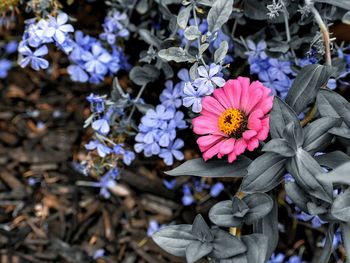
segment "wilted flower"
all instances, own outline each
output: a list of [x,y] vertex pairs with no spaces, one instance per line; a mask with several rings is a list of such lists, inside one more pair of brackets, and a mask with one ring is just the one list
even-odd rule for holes
[[228,80],[224,87],[215,90],[213,96],[206,96],[203,100],[203,109],[200,116],[193,119],[192,123],[194,132],[200,136],[197,141],[205,161],[216,155],[220,158],[227,154],[229,162],[232,162],[247,149],[251,151],[258,147],[259,142],[267,138],[269,130],[269,112],[272,108],[273,98],[270,94],[270,89],[266,88],[258,81],[251,83],[249,78],[239,77],[238,79]]

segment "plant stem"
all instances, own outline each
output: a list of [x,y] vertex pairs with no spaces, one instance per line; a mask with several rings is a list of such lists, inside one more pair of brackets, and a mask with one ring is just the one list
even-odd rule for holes
[[141,88],[134,101],[134,103],[130,113],[127,119],[127,123],[129,123],[134,113],[136,108],[136,104],[139,100],[141,96],[145,89],[146,85],[145,83]]
[[[323,41],[325,49],[325,64],[331,66],[332,64],[330,46],[330,41],[329,32],[327,27],[323,20],[318,11],[314,6],[315,5],[311,4],[311,11],[313,12],[315,19],[318,24],[320,28],[320,30],[323,36]],[[300,122],[303,127],[313,119],[317,112],[317,109],[316,102],[307,114],[305,118]]]

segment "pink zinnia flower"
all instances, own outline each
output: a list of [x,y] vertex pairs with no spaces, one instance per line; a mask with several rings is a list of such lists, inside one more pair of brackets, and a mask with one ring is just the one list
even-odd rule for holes
[[242,77],[238,77],[238,79],[228,80],[223,88],[219,88],[214,91],[213,96],[207,96],[203,99],[202,104],[203,108],[200,116],[193,119],[193,129],[196,134],[203,135],[196,139],[205,161],[216,155],[220,158],[227,154],[230,163],[234,161],[238,155],[242,154],[246,148],[250,151],[252,151],[259,146],[259,142],[267,138],[269,131],[269,113],[273,104],[273,96],[270,95],[271,90],[263,86],[261,82],[255,81],[251,83],[249,78]]

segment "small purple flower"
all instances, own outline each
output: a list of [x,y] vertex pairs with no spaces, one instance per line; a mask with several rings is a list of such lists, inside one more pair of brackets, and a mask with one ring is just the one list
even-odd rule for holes
[[11,40],[13,41],[10,41],[6,44],[5,49],[6,53],[8,54],[12,54],[16,52],[18,47],[18,42],[15,40]]
[[182,202],[184,206],[188,206],[193,204],[195,201],[192,195],[191,190],[188,184],[184,184],[183,187],[183,193]]
[[289,77],[287,75],[292,73],[291,64],[289,61],[284,61],[273,58],[269,59],[270,68],[268,70],[269,75],[274,76],[275,79],[280,80],[284,80]]
[[169,181],[165,180],[163,180],[163,183],[166,188],[170,190],[171,190],[175,189],[176,185],[176,179],[173,179]]
[[167,80],[165,84],[166,88],[163,91],[160,96],[160,100],[163,105],[167,108],[171,108],[174,109],[178,108],[182,105],[182,101],[181,98],[183,94],[182,95],[181,85],[179,84],[177,84],[174,86],[172,81],[171,80]]
[[85,148],[88,150],[93,150],[97,149],[97,152],[99,156],[103,158],[107,155],[111,153],[113,151],[110,148],[96,140],[92,141],[89,142],[89,143],[85,145]]
[[305,263],[305,261],[303,261],[300,257],[295,255],[295,256],[290,257],[286,263]]
[[74,28],[70,24],[66,24],[68,20],[68,15],[64,13],[60,13],[56,18],[49,16],[49,20],[47,28],[43,34],[43,36],[51,38],[52,37],[58,44],[62,44],[66,39],[68,33],[70,32],[74,32]]
[[105,250],[102,248],[98,249],[94,252],[93,257],[93,259],[96,260],[103,257],[105,254]]
[[0,59],[0,78],[6,78],[9,70],[11,69],[12,65],[11,61],[10,61],[6,59]]
[[184,88],[184,92],[183,105],[186,107],[192,107],[192,111],[196,113],[197,113],[201,112],[202,108],[202,102],[201,104],[202,98],[205,96],[205,92],[203,92],[200,90],[195,89],[195,88],[190,82],[186,82]]
[[262,40],[256,45],[253,41],[248,39],[246,42],[249,49],[250,50],[246,52],[247,55],[263,59],[266,59],[267,57],[266,53],[265,52],[267,46],[265,41],[263,40]]
[[183,160],[184,158],[184,154],[180,150],[184,145],[184,144],[183,140],[179,139],[176,139],[173,143],[169,143],[171,144],[166,148],[161,149],[159,156],[162,158],[163,158],[165,164],[170,166],[171,165],[172,165],[174,161],[174,157],[178,160]]
[[131,163],[135,158],[136,157],[134,152],[132,151],[125,151],[123,155],[123,160],[124,164],[129,166]]
[[69,65],[67,68],[67,72],[68,72],[70,76],[73,81],[85,83],[86,82],[89,80],[89,76],[88,75],[82,67],[78,65]]
[[22,46],[19,50],[20,54],[24,57],[19,61],[20,66],[23,68],[27,66],[30,62],[32,68],[37,71],[41,69],[47,69],[49,65],[48,61],[41,57],[48,53],[48,50],[46,46],[42,46],[38,49],[33,52],[30,48],[26,46]]
[[87,51],[82,54],[82,58],[85,62],[84,66],[87,72],[99,75],[102,74],[102,75],[106,74],[108,70],[107,63],[109,63],[112,59],[109,53],[103,48],[99,45],[97,44],[93,44],[91,52]]
[[220,182],[218,182],[212,186],[210,190],[210,194],[212,197],[216,197],[220,195],[220,194],[224,189],[224,185]]
[[147,231],[147,236],[151,236],[158,231],[163,227],[163,225],[159,225],[159,223],[155,220],[151,219],[153,220],[150,220],[149,225]]
[[221,66],[213,63],[209,66],[208,70],[205,66],[199,66],[198,69],[198,73],[200,77],[194,80],[193,85],[197,87],[199,91],[200,90],[207,95],[209,95],[214,91],[215,85],[219,87],[220,87],[224,86],[225,82],[225,80],[221,77],[220,76]]
[[267,263],[282,263],[284,261],[285,257],[286,256],[282,253],[278,253],[277,255],[275,254],[273,254],[269,260],[268,259]]
[[174,116],[174,110],[170,109],[165,109],[167,108],[162,105],[158,105],[155,110],[151,109],[147,111],[146,115],[142,117],[141,122],[145,125],[149,127],[162,127],[163,124],[164,126],[164,121],[166,121],[172,119]]
[[107,119],[103,118],[102,119],[94,120],[96,121],[92,122],[92,128],[99,133],[103,135],[107,135],[109,133],[110,129],[109,123]]

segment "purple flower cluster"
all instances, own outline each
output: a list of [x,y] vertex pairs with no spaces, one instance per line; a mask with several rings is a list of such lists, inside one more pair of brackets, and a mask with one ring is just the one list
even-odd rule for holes
[[182,92],[180,83],[174,86],[172,81],[166,81],[166,87],[160,96],[161,104],[157,105],[155,109],[149,109],[143,117],[142,116],[141,122],[138,127],[140,132],[135,136],[136,143],[133,147],[137,153],[143,152],[146,157],[157,155],[163,159],[166,165],[172,165],[174,161],[174,158],[178,160],[183,160],[184,156],[180,149],[184,146],[183,140],[177,138],[177,130],[179,130],[187,128],[183,112],[177,110],[181,105]]
[[13,64],[11,60],[9,58],[12,54],[16,52],[18,44],[17,41],[11,41],[7,43],[0,47],[0,79],[6,78],[8,74],[8,71],[12,68]]
[[123,113],[112,105],[107,103],[105,96],[100,96],[91,94],[86,98],[90,103],[90,108],[92,115],[91,126],[99,136],[96,136],[102,140],[92,140],[87,144],[85,146],[86,149],[91,151],[96,150],[98,155],[102,158],[106,157],[107,155],[114,154],[118,158],[122,158],[125,165],[130,165],[135,158],[135,153],[132,151],[124,149],[123,144],[113,144],[113,147],[109,147],[102,139],[109,134],[111,130],[110,126],[115,118],[123,115]]
[[[220,195],[220,194],[224,189],[224,185],[220,182],[218,182],[211,186],[202,180],[198,178],[193,178],[192,180],[192,184],[188,183],[183,184],[182,187],[182,191],[183,195],[182,198],[182,202],[184,206],[188,206],[194,204],[196,201],[195,197],[194,197],[196,193],[201,193],[204,191],[208,191],[209,195],[213,197],[216,197]],[[174,179],[169,181],[165,180],[163,182],[166,188],[172,190],[174,190],[176,186],[176,179]]]
[[129,36],[129,32],[125,27],[124,25],[127,19],[127,15],[124,13],[120,13],[118,10],[111,15],[106,17],[103,25],[104,31],[101,35],[100,33],[100,39],[103,40],[107,41],[110,45],[114,45],[115,44],[117,39],[120,38],[126,38]]
[[225,81],[222,77],[222,72],[221,74],[222,67],[213,63],[208,66],[199,66],[197,70],[197,78],[193,81],[189,80],[185,82],[183,92],[184,92],[183,103],[184,107],[191,107],[193,112],[198,113],[202,110],[202,104],[201,102],[204,96],[212,94],[216,86],[217,87],[221,87],[225,85]]
[[279,254],[273,254],[269,260],[268,259],[267,263],[284,263],[282,262],[291,263],[304,263],[306,262],[302,260],[302,258],[296,255],[292,256],[286,261],[285,260],[286,256],[282,253],[277,253]]
[[88,82],[96,84],[102,82],[107,75],[114,75],[121,69],[126,67],[125,58],[123,53],[120,48],[115,45],[110,45],[111,52],[104,48],[101,41],[89,35],[85,35],[80,31],[76,31],[75,34],[73,49],[69,56],[71,63],[67,70],[72,80],[79,82]]
[[245,53],[248,55],[248,61],[250,65],[250,73],[258,75],[259,79],[264,85],[268,87],[275,93],[281,96],[281,98],[285,98],[289,89],[291,86],[294,79],[294,73],[291,67],[292,63],[287,59],[279,58],[281,59],[272,58],[268,57],[265,51],[267,47],[266,42],[262,40],[256,44],[252,40],[247,40],[247,46],[249,50]]
[[[18,49],[20,56],[19,61],[20,67],[25,67],[30,64],[34,70],[47,69],[50,63],[43,57],[48,54],[47,44],[53,43],[65,53],[69,56],[71,64],[67,69],[68,73],[73,81],[82,82],[88,82],[96,84],[102,82],[107,75],[114,75],[121,69],[126,69],[129,67],[124,54],[120,48],[114,44],[116,37],[125,37],[129,34],[127,30],[123,28],[121,21],[125,19],[127,15],[116,12],[111,16],[107,17],[104,24],[105,33],[101,34],[100,38],[107,41],[110,45],[108,49],[104,47],[102,42],[98,39],[88,35],[84,35],[82,31],[76,31],[73,40],[68,33],[75,32],[71,24],[67,24],[68,18],[67,14],[61,13],[55,18],[49,15],[47,19],[42,19],[37,22],[35,19],[31,19],[26,22],[26,26],[22,41],[21,41]],[[113,30],[108,32],[108,36],[106,35],[107,30]],[[115,34],[113,39],[112,34]]]
[[71,24],[67,24],[68,16],[64,13],[59,13],[56,18],[48,15],[48,19],[42,19],[37,22],[34,18],[26,21],[26,26],[23,38],[19,45],[18,50],[20,56],[19,63],[21,67],[25,67],[30,64],[34,70],[47,69],[49,65],[48,61],[44,57],[48,52],[47,44],[54,43],[67,54],[72,50],[72,41],[69,37],[69,33],[75,31]]

